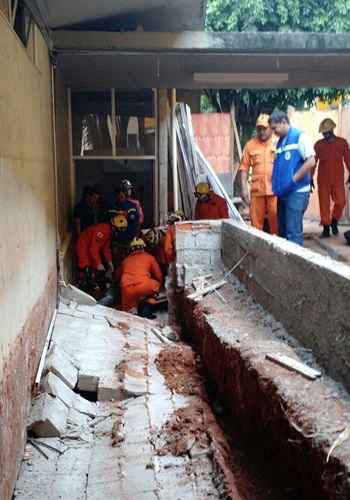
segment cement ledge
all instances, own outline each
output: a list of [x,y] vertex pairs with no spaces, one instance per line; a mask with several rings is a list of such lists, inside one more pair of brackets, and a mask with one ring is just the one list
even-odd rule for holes
[[222,222],[222,252],[224,265],[231,268],[245,253],[249,254],[240,267],[235,270],[235,274],[241,282],[245,284],[250,294],[278,320],[282,322],[287,331],[307,348],[311,349],[322,367],[327,371],[328,375],[342,383],[349,391],[350,387],[350,375],[349,366],[350,354],[348,305],[350,301],[350,267],[327,257],[323,256],[282,239],[233,222]]

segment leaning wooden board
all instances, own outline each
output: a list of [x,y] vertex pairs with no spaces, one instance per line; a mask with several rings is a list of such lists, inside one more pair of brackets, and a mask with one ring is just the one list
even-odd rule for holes
[[295,359],[285,355],[273,354],[267,354],[266,359],[276,363],[288,369],[296,372],[302,375],[311,380],[314,380],[322,375],[320,371],[313,369],[301,362]]

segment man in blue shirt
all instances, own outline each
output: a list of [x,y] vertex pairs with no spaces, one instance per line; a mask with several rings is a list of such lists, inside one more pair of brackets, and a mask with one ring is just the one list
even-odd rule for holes
[[272,189],[274,193],[278,198],[278,213],[279,235],[284,238],[302,246],[304,242],[303,235],[303,215],[308,205],[310,193],[311,173],[315,165],[315,152],[312,144],[307,135],[298,129],[291,126],[287,114],[281,111],[276,110],[271,115],[269,121],[270,125],[274,132],[279,138],[277,145],[272,178]]

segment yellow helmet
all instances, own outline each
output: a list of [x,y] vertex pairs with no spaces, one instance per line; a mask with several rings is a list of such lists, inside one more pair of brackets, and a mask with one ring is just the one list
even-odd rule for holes
[[111,218],[111,223],[117,230],[122,231],[127,230],[128,227],[128,223],[127,218],[124,213],[120,213],[115,215]]
[[200,195],[204,195],[208,194],[210,190],[210,186],[209,183],[205,182],[199,182],[196,186],[196,194]]
[[336,124],[332,119],[328,118],[326,118],[320,123],[319,130],[320,133],[324,133],[331,132],[336,128]]
[[131,242],[130,245],[131,250],[142,249],[143,249],[147,246],[146,245],[143,239],[135,237]]

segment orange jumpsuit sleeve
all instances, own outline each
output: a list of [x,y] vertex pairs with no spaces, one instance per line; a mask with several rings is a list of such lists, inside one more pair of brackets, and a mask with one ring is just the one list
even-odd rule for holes
[[101,246],[97,240],[95,234],[93,234],[89,249],[91,258],[93,263],[93,267],[96,268],[102,263],[101,259],[100,250]]
[[224,218],[229,218],[228,206],[226,200],[222,198],[220,204],[219,210],[220,218],[226,219]]
[[250,158],[249,149],[247,145],[246,145],[243,151],[243,153],[241,161],[239,170],[242,171],[248,172],[251,165],[250,162]]
[[111,263],[112,261],[112,256],[111,247],[110,242],[111,244],[110,237],[108,236],[102,246],[102,248],[101,250],[103,255],[108,263]]
[[162,283],[163,279],[162,271],[161,270],[159,265],[156,260],[152,255],[151,263],[151,267],[150,271],[153,278],[160,283]]

